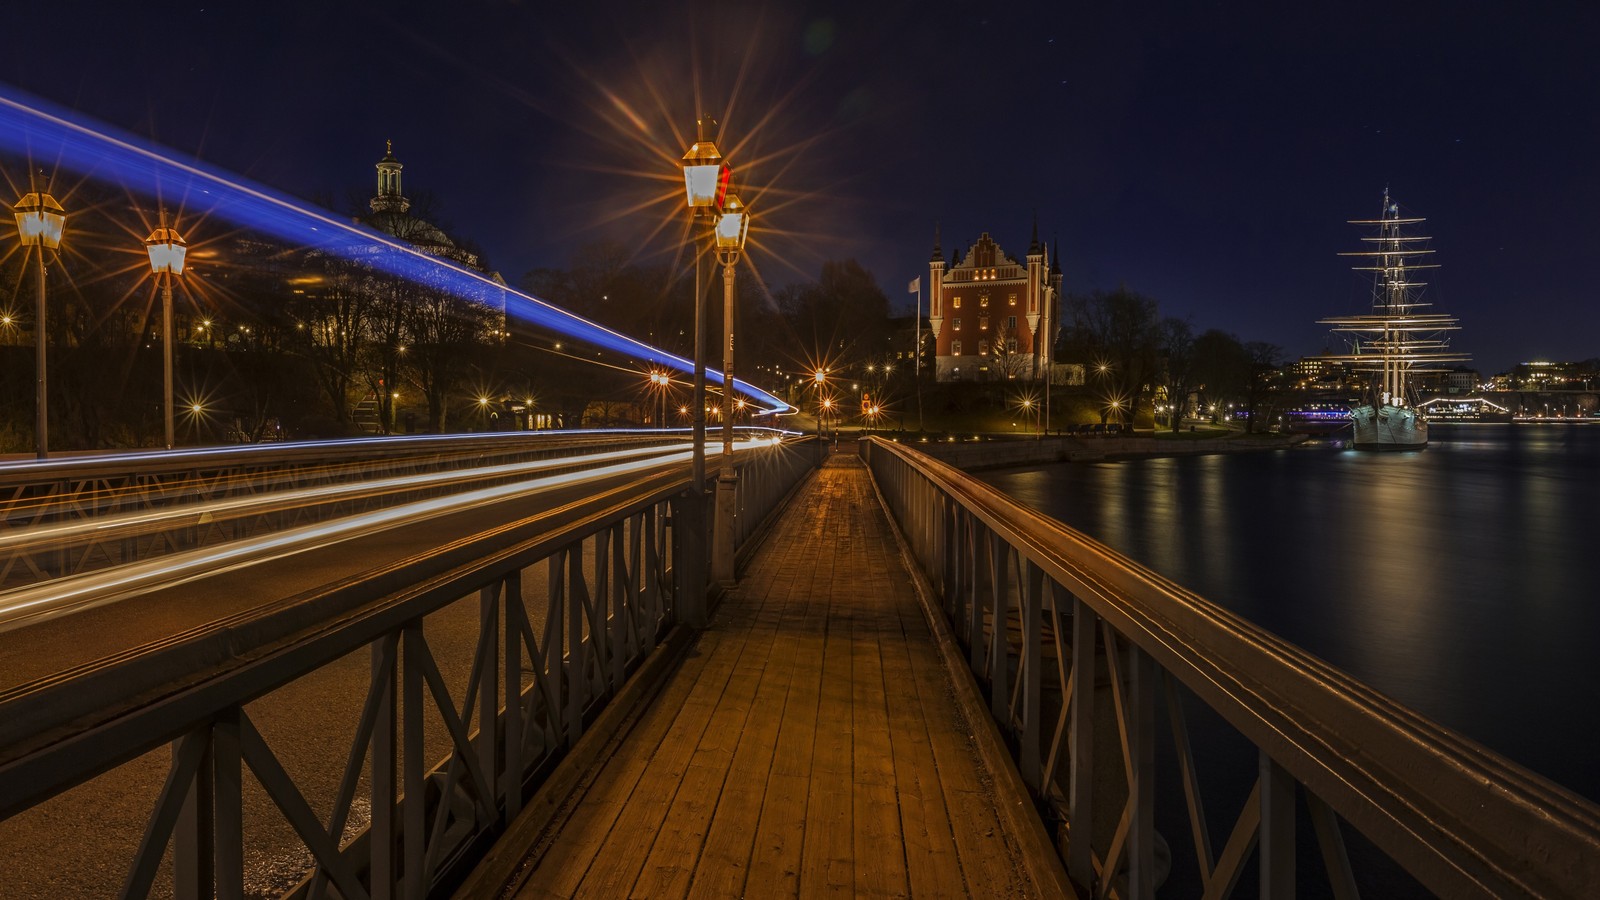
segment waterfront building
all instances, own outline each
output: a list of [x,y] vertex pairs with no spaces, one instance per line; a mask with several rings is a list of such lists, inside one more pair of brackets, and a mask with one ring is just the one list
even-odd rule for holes
[[1049,253],[1039,239],[1036,221],[1024,263],[1015,260],[985,231],[969,249],[953,256],[954,264],[947,268],[937,236],[929,264],[929,324],[933,339],[937,381],[1040,380],[1052,371],[1054,337],[1059,331],[1059,311],[1062,277],[1058,252]]

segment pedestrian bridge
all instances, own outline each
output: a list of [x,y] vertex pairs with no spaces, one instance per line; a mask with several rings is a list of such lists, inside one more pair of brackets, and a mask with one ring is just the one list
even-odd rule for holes
[[[830,454],[814,440],[739,453],[741,578],[710,607],[678,582],[693,543],[678,535],[690,495],[681,464],[524,506],[481,511],[355,545],[370,567],[123,653],[8,686],[0,695],[0,813],[18,861],[57,794],[90,795],[115,770],[159,763],[136,841],[99,853],[125,896],[246,896],[258,846],[279,838],[300,847],[304,863],[272,893],[311,897],[863,895],[1225,897],[1242,881],[1262,896],[1587,896],[1600,880],[1600,810],[1083,536],[912,450],[877,438]],[[244,591],[240,572],[221,572],[170,589],[173,604]],[[298,697],[299,685],[332,673],[344,687]]]

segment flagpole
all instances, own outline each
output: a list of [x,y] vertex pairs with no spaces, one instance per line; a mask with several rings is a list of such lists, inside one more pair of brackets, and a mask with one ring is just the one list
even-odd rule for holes
[[920,338],[920,304],[921,294],[920,276],[915,280],[916,290],[916,306],[914,332],[914,379],[916,391],[918,410],[918,429],[920,433],[926,429],[923,414],[920,368],[921,349]]

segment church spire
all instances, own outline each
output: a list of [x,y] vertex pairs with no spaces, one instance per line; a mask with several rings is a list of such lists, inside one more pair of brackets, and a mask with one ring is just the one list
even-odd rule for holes
[[401,189],[401,173],[403,166],[394,155],[391,141],[386,141],[386,155],[377,163],[378,193],[370,202],[370,208],[375,213],[404,213],[410,208],[410,202],[403,195]]
[[934,247],[930,261],[943,261],[941,249],[940,228],[938,222],[936,224]]
[[1037,210],[1036,207],[1033,214],[1032,235],[1028,253],[1031,255],[1037,255],[1043,253],[1043,248],[1039,240],[1038,233],[1038,223]]

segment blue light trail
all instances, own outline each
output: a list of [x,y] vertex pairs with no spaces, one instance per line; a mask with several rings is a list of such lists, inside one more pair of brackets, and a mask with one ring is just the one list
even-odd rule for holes
[[[390,237],[345,221],[331,213],[311,208],[281,193],[198,162],[178,162],[153,143],[100,124],[88,125],[68,111],[0,84],[0,149],[35,158],[55,158],[62,167],[88,175],[112,178],[131,189],[150,194],[180,193],[192,199],[204,198],[209,208],[224,219],[304,247],[317,248],[470,300],[498,307],[503,300],[507,314],[573,339],[687,373],[694,371],[692,362],[582,318],[549,303],[448,262],[424,254]],[[755,401],[762,413],[786,413],[794,411],[786,402],[735,378],[734,390]],[[707,382],[722,385],[723,373],[707,368]]]

